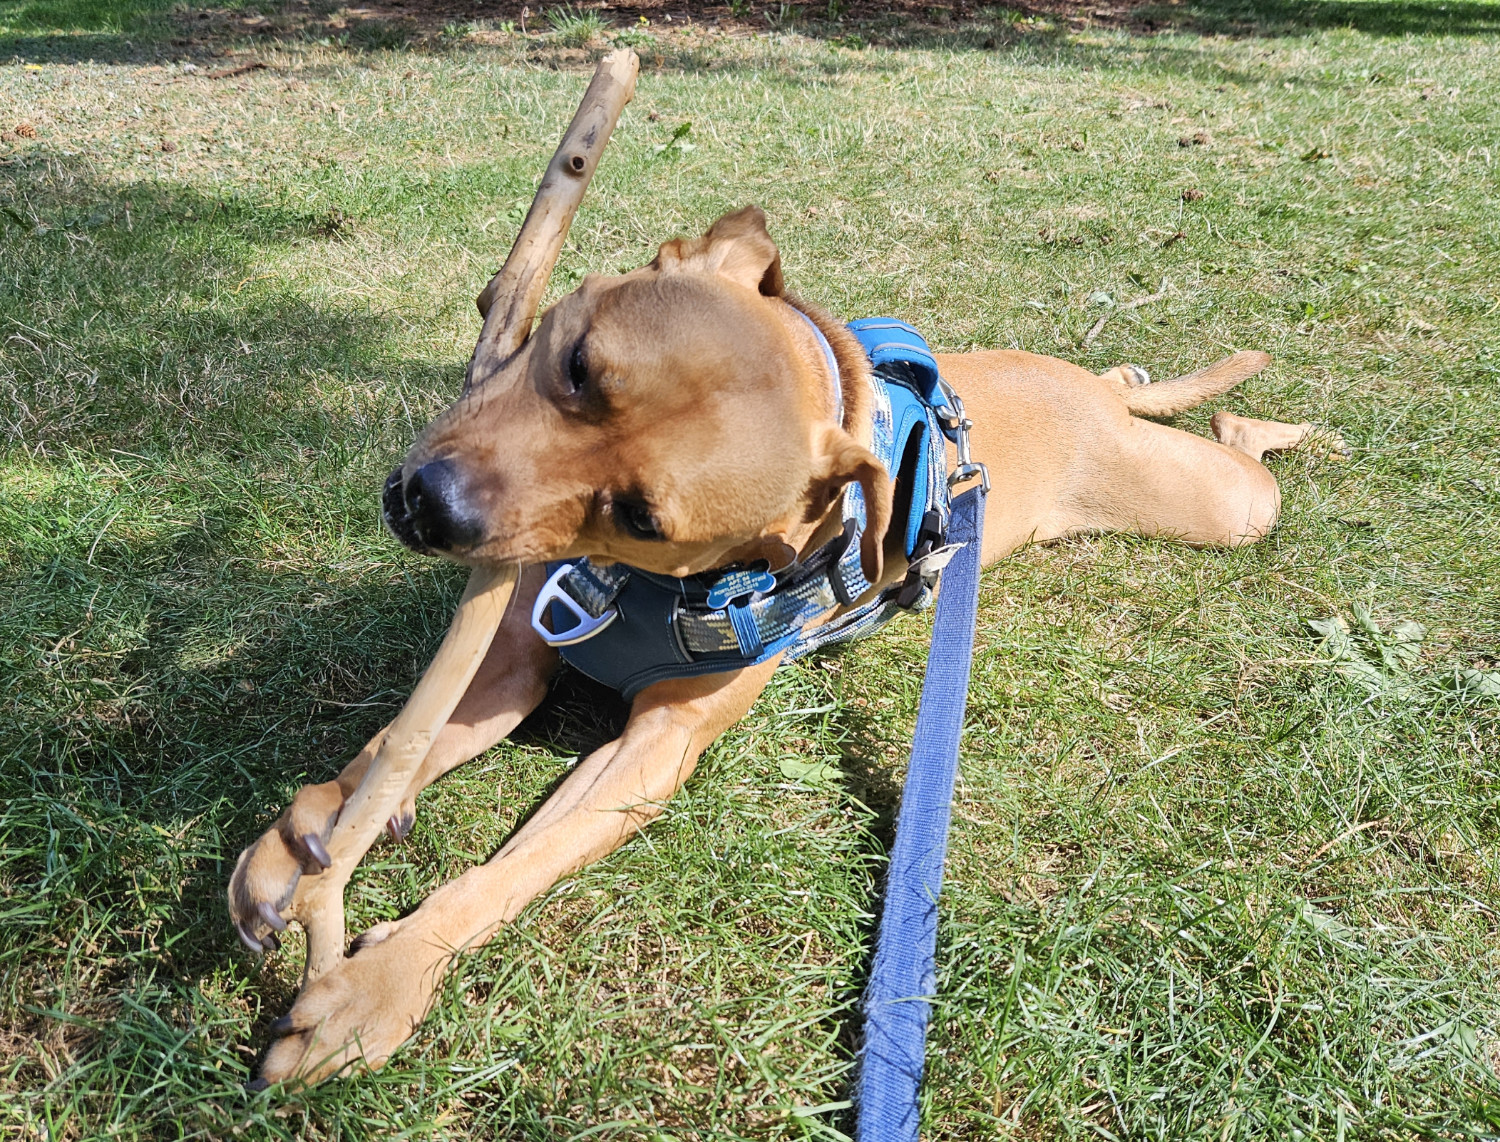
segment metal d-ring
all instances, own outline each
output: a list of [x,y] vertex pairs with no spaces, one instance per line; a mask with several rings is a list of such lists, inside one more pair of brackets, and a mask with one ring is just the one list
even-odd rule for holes
[[[551,647],[568,646],[583,642],[604,630],[618,615],[618,608],[613,605],[598,617],[590,615],[562,586],[562,582],[573,569],[575,564],[565,563],[553,572],[541,589],[532,608],[531,621],[532,629]],[[544,625],[543,619],[551,603],[556,603],[579,621],[564,631],[555,633]]]

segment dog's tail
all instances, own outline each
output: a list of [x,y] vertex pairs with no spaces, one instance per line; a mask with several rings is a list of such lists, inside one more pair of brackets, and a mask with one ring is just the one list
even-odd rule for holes
[[1223,394],[1267,367],[1271,361],[1270,354],[1258,351],[1243,351],[1187,375],[1163,382],[1125,388],[1122,395],[1131,413],[1149,417],[1170,416],[1194,407],[1215,396]]

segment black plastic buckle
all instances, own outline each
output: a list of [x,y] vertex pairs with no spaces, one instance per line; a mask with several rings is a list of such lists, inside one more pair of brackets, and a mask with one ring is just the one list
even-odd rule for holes
[[945,539],[940,512],[935,509],[928,509],[924,514],[920,523],[916,545],[911,556],[909,570],[897,596],[897,606],[910,610],[922,595],[924,590],[935,585],[936,575],[924,576],[919,569],[920,561],[937,548],[943,546]]

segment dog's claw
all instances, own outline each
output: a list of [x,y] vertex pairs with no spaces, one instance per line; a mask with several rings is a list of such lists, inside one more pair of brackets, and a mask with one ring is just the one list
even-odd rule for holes
[[261,1092],[269,1088],[270,1084],[269,1080],[262,1078],[257,1078],[247,1081],[244,1085],[245,1091],[252,1094]]
[[386,830],[391,839],[398,842],[403,840],[410,834],[415,822],[415,814],[404,810],[390,816],[386,824]]
[[260,955],[265,950],[263,945],[243,924],[236,922],[235,927],[241,941],[253,954]]
[[311,857],[325,870],[331,868],[333,861],[321,839],[315,833],[306,833],[301,838],[303,846]]
[[279,1038],[291,1033],[295,1028],[290,1014],[278,1018],[269,1025],[268,1031],[271,1037]]
[[282,918],[277,910],[268,902],[262,900],[257,907],[258,914],[261,918],[274,932],[279,933],[286,930],[287,922]]

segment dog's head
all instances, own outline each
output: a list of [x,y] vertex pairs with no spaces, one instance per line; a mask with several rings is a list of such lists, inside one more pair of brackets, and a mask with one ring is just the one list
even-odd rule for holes
[[867,577],[880,577],[880,542],[891,512],[891,479],[879,460],[834,420],[827,372],[811,331],[784,300],[780,258],[758,207],[721,217],[702,238],[667,241],[649,266],[620,276],[591,275],[548,310],[525,345],[503,362],[477,348],[466,394],[428,426],[385,487],[385,519],[407,546],[473,564],[592,557],[679,576],[739,561],[785,565],[817,527],[848,482],[861,482],[871,515],[862,552]]

